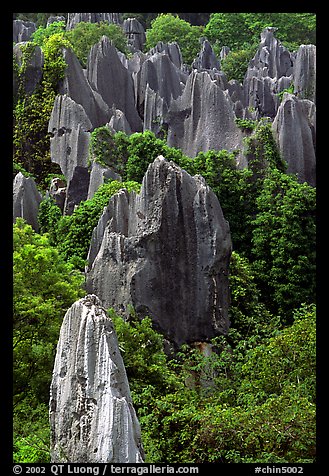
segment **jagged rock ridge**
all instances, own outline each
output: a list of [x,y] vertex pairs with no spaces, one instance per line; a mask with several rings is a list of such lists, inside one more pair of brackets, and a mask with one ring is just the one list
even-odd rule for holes
[[220,333],[226,333],[229,325],[228,314],[229,299],[228,280],[228,267],[231,250],[231,238],[228,224],[225,220],[218,200],[201,176],[192,177],[173,163],[159,156],[149,167],[144,177],[140,194],[123,190],[113,196],[94,230],[88,257],[88,267],[86,275],[86,287],[89,292],[97,293],[105,306],[113,307],[118,311],[127,312],[131,304],[138,314],[151,316],[155,326],[168,339],[179,346],[183,343],[208,339]]

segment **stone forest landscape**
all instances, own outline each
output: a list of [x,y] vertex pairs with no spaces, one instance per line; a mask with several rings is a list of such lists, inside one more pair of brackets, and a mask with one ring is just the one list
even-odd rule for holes
[[316,462],[316,36],[315,13],[13,13],[13,313],[13,463],[181,463],[259,463],[304,465]]

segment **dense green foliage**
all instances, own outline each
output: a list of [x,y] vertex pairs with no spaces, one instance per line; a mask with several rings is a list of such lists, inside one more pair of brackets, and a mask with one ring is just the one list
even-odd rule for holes
[[193,26],[188,22],[172,14],[168,13],[169,14],[161,14],[151,22],[151,28],[146,30],[146,44],[145,49],[147,50],[155,46],[159,42],[161,41],[165,43],[175,41],[179,44],[184,62],[190,65],[200,50],[200,44],[199,40],[202,35],[203,27]]
[[[151,328],[151,322],[147,317],[140,322],[133,318],[126,323],[111,310],[110,315],[114,321],[132,392],[133,399],[141,425],[147,462],[193,463],[212,462],[313,462],[315,447],[315,316],[313,307],[303,307],[294,314],[294,323],[288,328],[280,329],[277,322],[267,322],[267,331],[261,321],[233,345],[229,344],[230,336],[213,339],[211,356],[205,356],[196,348],[185,346],[175,359],[169,360],[163,349],[162,338]],[[244,286],[240,282],[237,286],[232,282],[233,293],[242,291]],[[241,326],[231,328],[230,333],[235,335],[241,332]],[[255,340],[255,331],[261,330],[261,338]]]
[[[109,314],[114,323],[126,368],[134,403],[142,429],[142,437],[148,462],[188,463],[221,462],[305,463],[315,461],[315,189],[288,174],[273,137],[269,120],[236,120],[244,135],[244,150],[231,153],[225,150],[201,152],[194,158],[187,157],[181,150],[169,147],[166,142],[149,131],[127,135],[122,132],[112,134],[106,126],[94,129],[90,136],[89,165],[94,161],[111,168],[122,176],[123,182],[108,181],[99,188],[92,199],[81,202],[70,216],[63,216],[60,209],[50,197],[41,202],[39,213],[40,235],[19,218],[14,226],[14,462],[49,462],[48,412],[49,388],[56,345],[63,316],[74,301],[84,294],[82,271],[85,265],[92,232],[110,198],[122,188],[138,193],[146,170],[159,154],[173,161],[192,175],[200,174],[218,197],[225,217],[229,222],[233,246],[229,274],[231,301],[229,312],[231,326],[227,336],[218,336],[206,345],[213,350],[208,356],[203,345],[184,346],[177,352],[169,352],[162,336],[155,331],[148,316],[141,320],[132,311],[126,322],[111,309]],[[17,86],[14,102],[14,170],[34,177],[41,188],[46,189],[59,167],[50,163],[48,123],[54,99],[65,70],[61,48],[72,48],[85,66],[90,48],[105,33],[121,51],[127,52],[125,38],[115,25],[81,23],[73,30],[67,32],[61,22],[45,27],[47,14],[14,14],[39,23],[31,42],[24,44],[21,64],[14,63]],[[266,26],[278,26],[277,37],[292,50],[301,43],[315,43],[315,15],[310,13],[253,13],[173,14],[139,13],[139,20],[148,28],[146,50],[160,41],[178,41],[185,62],[190,64],[200,50],[200,38],[206,36],[218,54],[223,44],[233,49],[221,64],[228,78],[242,81],[248,62],[256,52],[261,30]],[[36,45],[42,48],[45,60],[41,82],[32,95],[26,95],[24,73]],[[248,159],[249,167],[242,170],[236,167],[236,154],[242,154]]]
[[239,50],[243,49],[248,45],[258,44],[262,30],[266,27],[276,27],[278,30],[276,35],[278,39],[291,48],[299,47],[300,44],[307,43],[315,44],[316,39],[315,35],[316,19],[315,14],[309,13],[265,13],[212,13],[204,31],[205,35],[212,43],[218,43],[221,47],[225,45],[234,50]]
[[[44,461],[45,447],[48,451],[48,443],[44,438],[48,433],[46,425],[47,421],[50,382],[56,347],[60,326],[65,312],[76,300],[84,294],[82,290],[83,276],[69,264],[60,257],[58,250],[50,245],[47,236],[37,234],[21,219],[17,219],[14,228],[14,299],[13,312],[14,364],[13,374],[14,378],[14,413],[15,449],[17,460],[32,462]],[[29,422],[26,426],[24,422]]]

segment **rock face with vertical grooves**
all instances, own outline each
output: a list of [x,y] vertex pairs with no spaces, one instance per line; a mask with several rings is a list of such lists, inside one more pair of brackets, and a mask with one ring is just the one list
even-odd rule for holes
[[297,96],[302,99],[308,99],[315,102],[316,98],[316,45],[301,45],[298,50],[295,63],[294,74],[294,91]]
[[131,73],[126,69],[120,60],[115,47],[111,43],[108,37],[103,36],[99,42],[91,48],[88,59],[87,70],[86,74],[90,85],[99,93],[104,101],[110,108],[114,107],[121,110],[124,114],[133,132],[141,132],[143,128],[142,122],[135,107],[134,85]]
[[88,257],[88,267],[86,271],[86,286],[88,292],[98,293],[104,305],[125,313],[131,304],[141,316],[150,315],[155,326],[169,340],[178,346],[183,343],[210,339],[218,334],[227,332],[229,324],[228,315],[229,296],[228,283],[228,268],[231,251],[231,242],[229,226],[224,217],[217,197],[209,188],[201,176],[191,176],[172,162],[168,162],[161,155],[149,167],[144,177],[140,194],[123,190],[113,196],[94,230]]
[[66,95],[57,95],[55,100],[48,127],[48,132],[52,134],[50,150],[51,152],[51,160],[60,165],[63,174],[70,182],[76,166],[87,167],[89,148],[90,130],[92,129],[92,125],[83,107],[68,96]]
[[65,315],[60,333],[51,384],[49,409],[51,429],[51,462],[56,463],[142,463],[144,458],[139,425],[133,405],[124,364],[121,356],[115,331],[111,320],[103,308],[97,296],[89,294],[72,305]]
[[273,132],[276,139],[282,156],[288,163],[287,173],[297,173],[298,179],[302,182],[306,181],[311,185],[315,186],[316,178],[315,132],[315,105],[312,101],[305,99],[299,99],[295,96],[291,94],[285,93],[272,126]]
[[39,226],[37,218],[39,206],[42,199],[41,195],[37,189],[36,185],[32,177],[25,177],[20,171],[15,177],[13,185],[13,221],[15,222],[16,218],[19,217],[23,218],[27,223],[31,225],[34,230],[38,232]]
[[169,146],[174,147],[181,148],[186,155],[194,157],[201,151],[226,149],[230,151],[242,148],[242,135],[235,122],[235,115],[233,111],[233,104],[228,94],[223,91],[216,80],[212,80],[208,72],[198,72],[195,70],[190,74],[182,95],[176,100],[171,102],[171,106],[167,115],[168,131],[168,137],[167,141]]

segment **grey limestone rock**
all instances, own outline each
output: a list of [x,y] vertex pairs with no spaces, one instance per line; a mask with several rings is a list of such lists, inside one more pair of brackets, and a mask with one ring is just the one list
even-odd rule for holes
[[128,135],[129,135],[133,132],[132,131],[124,113],[119,109],[112,108],[112,115],[108,124],[111,130],[116,131],[114,132],[121,131],[122,131]]
[[137,74],[137,108],[141,115],[144,113],[145,96],[147,85],[162,98],[168,108],[172,100],[177,98],[182,94],[183,86],[180,80],[180,76],[177,67],[173,64],[168,55],[164,52],[159,53],[157,52],[144,61],[140,70]]
[[215,69],[220,70],[220,62],[216,56],[209,42],[205,39],[202,43],[201,50],[198,55],[196,59],[192,62],[192,67],[198,70],[207,70],[215,68]]
[[34,230],[38,232],[39,228],[38,219],[37,219],[39,207],[42,197],[40,193],[37,189],[36,185],[32,177],[26,177],[20,172],[14,177],[13,190],[13,221],[15,222],[16,218],[19,217],[23,218],[27,223],[31,225]]
[[59,338],[51,383],[49,411],[51,430],[51,463],[143,463],[144,455],[141,441],[140,426],[133,406],[125,368],[120,352],[117,338],[112,322],[96,295],[88,295],[73,304],[64,317]]
[[88,192],[87,199],[91,199],[100,186],[105,183],[107,179],[122,181],[122,177],[116,173],[109,167],[102,165],[97,162],[93,161],[91,166],[90,177]]
[[83,107],[93,127],[98,127],[105,124],[110,119],[110,109],[99,93],[92,88],[87,79],[80,63],[74,53],[69,49],[63,49],[63,55],[67,65],[64,79],[59,92],[64,95],[70,96],[74,101]]
[[131,73],[126,69],[118,57],[117,50],[106,36],[103,36],[99,42],[92,47],[89,55],[86,74],[90,84],[102,97],[105,102],[110,108],[114,107],[121,110],[124,114],[133,132],[141,132],[143,128],[141,120],[135,107],[134,85]]
[[[24,73],[20,75],[20,80],[23,84],[25,92],[28,95],[32,94],[35,90],[37,86],[40,82],[42,78],[43,72],[44,56],[42,50],[39,46],[35,45],[35,46],[24,68]],[[23,57],[23,48],[26,42],[20,42],[15,45],[13,49],[13,55],[16,60],[19,67],[23,66],[22,65]]]
[[150,49],[148,54],[151,56],[155,54],[156,53],[160,53],[164,52],[169,58],[172,63],[179,69],[183,68],[182,67],[182,55],[179,46],[177,42],[173,42],[165,43],[160,41],[156,45],[156,46],[151,49]]
[[294,70],[294,91],[297,96],[302,99],[308,99],[315,103],[316,97],[316,45],[301,45],[298,50],[297,53]]
[[76,166],[73,171],[73,174],[69,182],[66,193],[66,198],[64,210],[64,215],[71,215],[78,204],[82,201],[87,199],[88,191],[89,190],[90,174],[88,168],[80,166]]
[[36,31],[36,26],[34,22],[18,20],[14,20],[13,23],[13,42],[16,43],[27,41],[29,41],[31,36],[34,31]]
[[123,31],[127,37],[128,43],[132,48],[134,50],[143,50],[145,44],[146,38],[145,31],[143,25],[135,18],[129,18],[124,20],[123,25]]
[[144,101],[144,123],[144,131],[149,130],[153,132],[156,136],[160,136],[163,131],[163,122],[168,110],[168,107],[166,103],[159,93],[152,90],[147,82],[146,87]]
[[226,149],[230,151],[236,150],[242,148],[242,135],[235,122],[235,115],[233,111],[233,104],[228,93],[224,92],[216,80],[212,80],[209,72],[197,72],[195,69],[190,75],[188,79],[182,95],[176,100],[171,102],[170,108],[166,120],[168,127],[168,137],[167,141],[169,146],[181,148],[186,155],[194,157],[201,151]]
[[112,23],[119,24],[121,23],[121,17],[120,13],[94,13],[96,12],[88,13],[82,13],[68,13],[67,26],[66,25],[67,30],[73,29],[78,23],[83,22],[97,23],[102,22]]
[[56,177],[52,179],[51,184],[49,190],[49,195],[53,198],[55,202],[59,207],[63,214],[66,195],[66,182],[57,177]]
[[52,134],[50,141],[51,160],[60,165],[62,172],[69,182],[72,178],[75,167],[78,166],[87,167],[88,161],[90,133],[92,125],[82,106],[66,95],[57,95],[54,104],[48,127],[48,132]]
[[231,242],[229,226],[223,215],[218,199],[201,176],[192,177],[182,169],[160,156],[149,167],[143,179],[140,195],[122,190],[111,198],[93,233],[88,256],[88,266],[86,270],[86,287],[88,292],[97,292],[104,305],[126,313],[130,304],[142,317],[149,315],[157,329],[170,341],[178,346],[185,342],[202,341],[227,331],[229,326],[228,311],[229,300],[228,277],[228,268],[231,251]]
[[273,132],[276,139],[283,158],[288,162],[287,173],[296,173],[301,182],[307,181],[310,185],[315,186],[316,178],[315,132],[315,107],[314,103],[306,99],[299,99],[295,96],[291,94],[285,93],[272,126]]
[[276,93],[280,92],[280,86],[283,77],[288,77],[289,84],[291,84],[294,64],[294,58],[284,46],[273,36],[277,28],[269,27],[263,30],[259,47],[254,57],[250,62],[243,83],[245,97],[247,107],[254,109],[254,119],[264,116],[274,118],[276,114],[279,103]]

